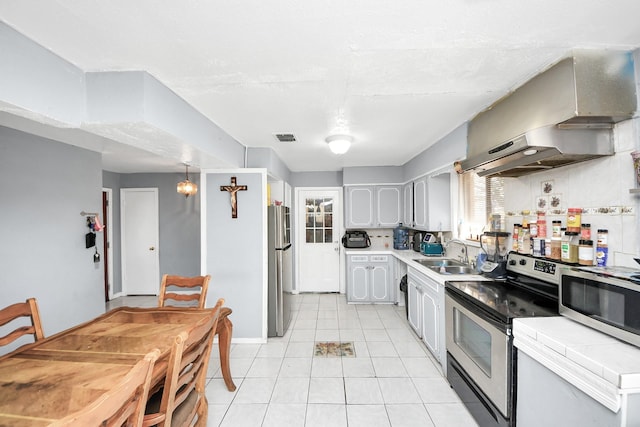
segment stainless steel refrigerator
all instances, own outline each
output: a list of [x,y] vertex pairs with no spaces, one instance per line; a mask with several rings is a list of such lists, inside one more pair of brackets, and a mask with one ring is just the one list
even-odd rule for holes
[[290,225],[290,212],[288,207],[282,206],[268,206],[268,337],[283,336],[289,325],[291,318],[292,272],[292,257]]

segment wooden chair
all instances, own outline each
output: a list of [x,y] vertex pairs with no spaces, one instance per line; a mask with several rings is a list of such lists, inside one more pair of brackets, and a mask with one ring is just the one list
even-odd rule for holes
[[50,427],[60,427],[75,426],[79,427],[92,426],[117,427],[126,426],[141,426],[150,385],[154,364],[161,352],[156,349],[149,353],[132,368],[118,385],[106,392],[90,405],[77,412],[51,424]]
[[208,412],[208,403],[205,395],[206,375],[211,352],[213,338],[216,330],[221,308],[225,300],[219,299],[211,311],[211,315],[201,321],[188,332],[183,332],[175,338],[168,364],[167,374],[162,389],[149,399],[143,426],[190,426],[194,424],[198,426],[205,426]]
[[[167,300],[174,300],[175,302],[168,305],[174,305],[185,306],[185,304],[176,304],[176,302],[188,303],[197,301],[197,305],[190,305],[201,309],[205,308],[207,292],[211,275],[202,276],[188,277],[164,274],[162,278],[159,295],[159,307],[163,307],[167,305]],[[167,291],[171,287],[177,287],[184,291],[190,291],[183,293],[177,293],[174,291]]]
[[44,335],[38,308],[37,303],[35,298],[30,298],[23,302],[14,304],[0,310],[0,327],[5,325],[14,320],[30,317],[31,326],[22,326],[18,327],[4,336],[0,337],[0,346],[5,346],[13,342],[24,335],[33,335],[35,341],[44,339]]
[[[162,279],[159,298],[159,306],[176,305],[175,302],[189,302],[198,301],[197,307],[201,309],[205,307],[207,293],[211,275],[191,277],[185,277],[165,274]],[[233,325],[228,316],[233,312],[229,307],[222,307],[220,313],[216,334],[218,335],[219,352],[222,375],[226,386],[229,391],[236,391],[236,386],[233,381],[230,371],[230,362],[229,357]],[[189,293],[175,293],[166,289],[171,286],[175,286],[192,292]],[[167,304],[167,300],[173,300],[174,304]]]

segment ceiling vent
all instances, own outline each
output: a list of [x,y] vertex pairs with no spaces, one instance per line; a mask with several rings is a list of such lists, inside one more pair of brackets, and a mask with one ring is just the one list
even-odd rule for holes
[[294,134],[290,133],[280,133],[274,135],[278,141],[283,142],[297,142],[297,140]]

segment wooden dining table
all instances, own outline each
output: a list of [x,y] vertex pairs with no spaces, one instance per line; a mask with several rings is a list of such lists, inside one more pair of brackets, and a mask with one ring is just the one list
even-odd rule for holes
[[141,308],[119,307],[92,320],[21,348],[10,354],[0,357],[0,426],[45,426],[88,405],[123,378],[133,365],[153,349],[159,349],[161,354],[153,368],[152,385],[160,384],[165,377],[173,339],[180,333],[212,313],[210,309],[185,309],[172,307],[154,308]]

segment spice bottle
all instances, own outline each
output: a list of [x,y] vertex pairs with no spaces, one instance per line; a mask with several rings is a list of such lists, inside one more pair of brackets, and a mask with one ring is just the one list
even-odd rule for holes
[[606,229],[598,229],[597,232],[597,245],[600,246],[604,247],[608,247],[608,230]]
[[514,224],[514,227],[512,237],[512,250],[517,252],[518,248],[518,238],[521,228],[521,224]]
[[597,232],[596,262],[596,266],[603,267],[607,265],[608,251],[608,229],[598,229]]
[[589,266],[593,265],[594,252],[593,247],[593,240],[583,239],[579,240],[578,261],[580,265],[585,265]]
[[560,238],[561,236],[561,221],[559,220],[553,220],[552,223],[552,237],[556,237]]
[[567,231],[580,233],[581,229],[581,218],[582,208],[569,208],[567,212]]
[[561,261],[569,263],[578,263],[579,232],[566,231],[564,236],[561,242]]
[[527,255],[531,254],[531,243],[529,231],[529,227],[523,227],[520,232],[518,239],[518,253],[523,254],[527,254]]
[[542,238],[546,238],[547,236],[547,226],[546,213],[543,211],[538,211],[537,216],[538,237]]
[[529,225],[529,230],[530,236],[531,238],[535,238],[538,237],[538,226],[536,220],[533,220]]
[[545,241],[545,247],[544,245],[545,251],[544,256],[547,258],[551,258],[551,245],[552,239],[548,238],[546,238]]
[[562,253],[561,248],[561,238],[559,237],[553,237],[551,238],[550,249],[550,258],[556,260],[560,260],[561,258]]
[[591,240],[591,225],[589,224],[581,224],[581,239],[586,240]]

